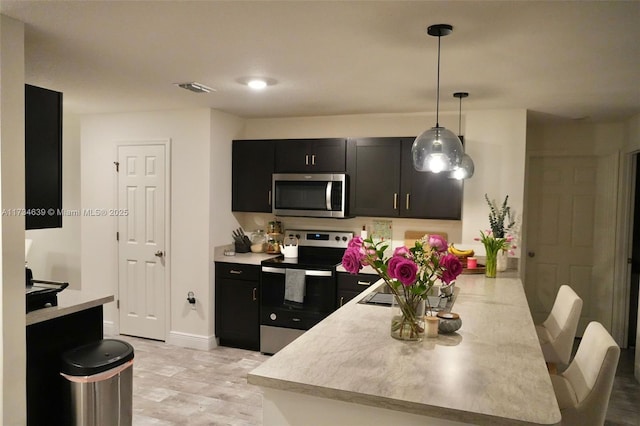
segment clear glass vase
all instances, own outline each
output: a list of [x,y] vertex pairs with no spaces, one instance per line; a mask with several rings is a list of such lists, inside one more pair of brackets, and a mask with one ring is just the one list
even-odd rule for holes
[[425,322],[424,318],[425,312],[425,301],[421,297],[411,295],[408,299],[403,295],[394,296],[391,308],[392,315],[390,332],[392,337],[399,340],[412,341],[420,341],[423,339],[425,330]]
[[486,250],[485,272],[485,276],[489,278],[495,278],[497,270],[497,257],[499,249],[494,248],[489,246],[485,246]]

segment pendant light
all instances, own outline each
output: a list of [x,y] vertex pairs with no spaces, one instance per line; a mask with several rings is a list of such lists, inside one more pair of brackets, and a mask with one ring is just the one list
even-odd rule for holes
[[[475,169],[473,160],[469,155],[465,153],[462,158],[460,165],[451,172],[449,177],[460,180],[467,179],[472,177]],[[465,98],[469,96],[469,93],[465,92],[457,92],[453,94],[454,97],[459,98],[459,127],[458,136],[463,144],[463,150],[464,148],[464,136],[461,135],[461,108],[462,98]]]
[[416,138],[412,146],[412,155],[414,168],[418,171],[430,171],[436,173],[443,171],[451,171],[461,164],[464,153],[461,141],[454,133],[443,127],[439,126],[439,98],[440,90],[439,86],[440,76],[440,41],[441,37],[450,34],[454,28],[450,25],[446,24],[436,24],[428,27],[427,32],[430,36],[434,36],[438,37],[438,57],[437,82],[436,126],[430,129],[425,131]]

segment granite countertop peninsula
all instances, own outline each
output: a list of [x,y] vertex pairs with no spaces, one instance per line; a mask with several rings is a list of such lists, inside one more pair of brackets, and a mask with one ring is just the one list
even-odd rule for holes
[[[294,425],[304,423],[318,425],[330,420],[336,411],[354,407],[352,418],[364,425],[366,411],[372,411],[367,424],[383,424],[391,419],[399,424],[552,425],[560,423],[561,417],[520,278],[503,278],[489,279],[481,275],[461,275],[457,281],[459,293],[452,311],[459,313],[463,323],[457,333],[428,338],[419,343],[395,341],[389,334],[390,308],[356,303],[379,285],[372,286],[249,373],[248,382],[262,387],[265,401],[263,411],[266,426],[278,423]],[[315,417],[311,413],[316,406],[323,406],[316,413],[324,420],[310,423],[299,419]]]

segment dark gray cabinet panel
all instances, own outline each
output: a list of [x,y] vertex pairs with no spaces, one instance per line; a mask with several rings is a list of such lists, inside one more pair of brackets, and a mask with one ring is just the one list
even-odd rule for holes
[[379,275],[371,274],[357,274],[353,275],[348,273],[341,272],[337,274],[337,306],[338,308],[357,296],[368,287],[380,279]]
[[25,225],[26,229],[37,229],[62,227],[62,93],[47,89],[25,84]]
[[232,211],[257,212],[265,212],[270,213],[272,209],[271,202],[271,181],[274,170],[274,140],[233,140],[232,145]]
[[348,161],[347,173],[350,179],[350,214],[354,216],[368,216],[391,217],[399,216],[401,141],[397,138],[362,138],[348,141],[347,155]]
[[275,141],[275,171],[278,173],[313,173],[344,172],[346,168],[346,139],[331,138],[327,139],[295,139],[279,140]]
[[352,139],[348,141],[347,155],[348,163],[347,171],[350,177],[350,211],[353,216],[397,217],[458,220],[461,216],[463,181],[449,179],[447,174],[438,174],[427,172],[418,172],[413,168],[411,152],[414,137],[386,137],[382,138],[366,138]]
[[215,262],[215,331],[221,345],[237,347],[256,351],[260,349],[259,316],[259,296],[260,292],[259,283],[260,266],[252,265]]

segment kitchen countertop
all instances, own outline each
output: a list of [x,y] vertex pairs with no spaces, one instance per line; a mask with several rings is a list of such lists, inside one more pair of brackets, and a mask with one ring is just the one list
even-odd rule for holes
[[[449,421],[486,425],[552,425],[560,422],[561,417],[530,313],[521,281],[516,278],[487,279],[482,275],[461,275],[456,284],[460,291],[452,311],[459,313],[463,323],[457,333],[425,339],[417,343],[395,341],[389,334],[390,308],[356,303],[365,295],[374,290],[376,283],[248,374],[248,382],[263,387],[265,394],[265,426],[274,418],[296,425],[296,411],[305,410],[306,418],[312,417],[309,410],[319,405],[335,404],[321,412],[330,417],[346,407],[356,406],[356,413],[378,410],[371,418],[376,424],[384,424],[384,413],[390,413],[408,424],[424,424],[424,420]],[[295,398],[308,398],[299,404],[285,401],[299,401]],[[303,409],[306,400],[313,401]]]
[[58,306],[39,309],[30,312],[26,314],[26,324],[27,326],[57,318],[98,306],[115,301],[113,295],[90,296],[78,290],[66,289],[57,294]]
[[214,248],[214,262],[233,263],[255,265],[260,265],[261,261],[281,255],[279,254],[255,253],[250,252],[246,253],[237,253],[232,256],[227,256],[223,254],[226,249],[232,250],[234,245],[226,245],[224,246],[219,246]]

